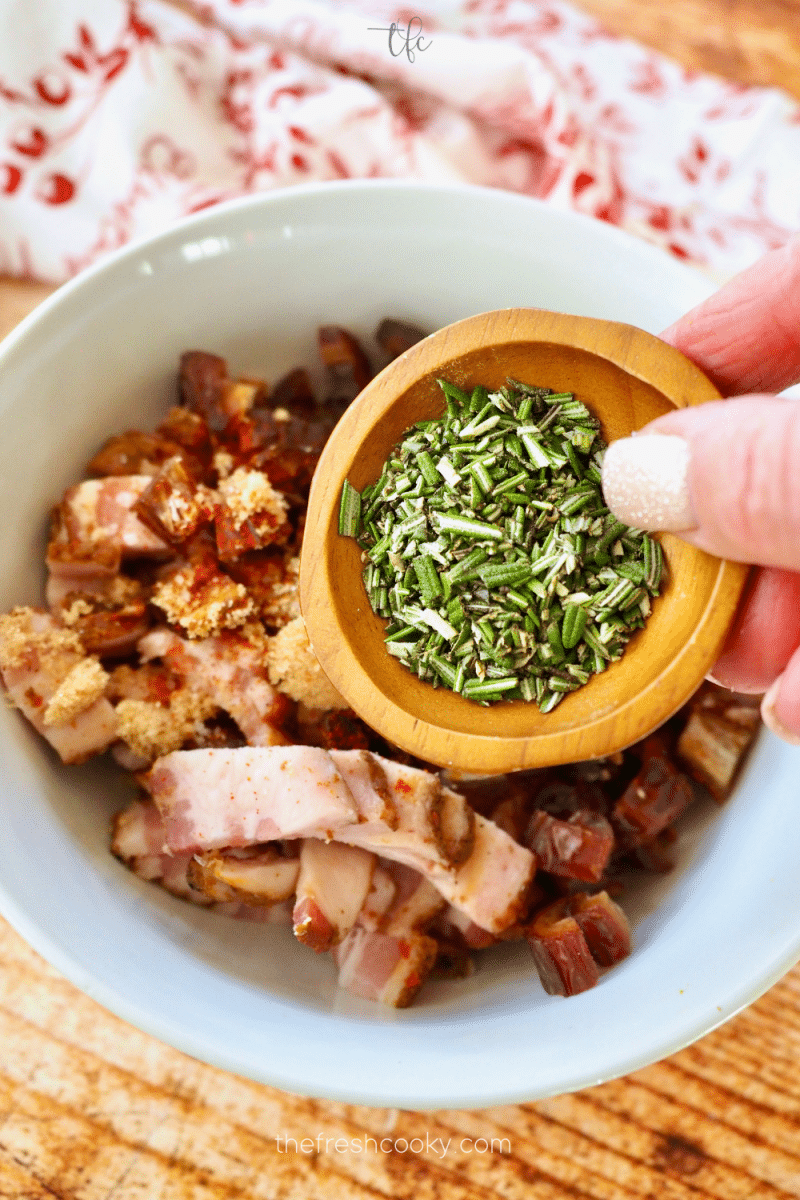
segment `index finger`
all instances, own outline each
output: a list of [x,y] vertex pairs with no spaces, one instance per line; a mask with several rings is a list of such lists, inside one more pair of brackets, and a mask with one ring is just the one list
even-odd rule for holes
[[778,392],[800,380],[800,237],[795,236],[782,248],[768,253],[667,329],[661,336],[699,366],[726,396],[757,392]]

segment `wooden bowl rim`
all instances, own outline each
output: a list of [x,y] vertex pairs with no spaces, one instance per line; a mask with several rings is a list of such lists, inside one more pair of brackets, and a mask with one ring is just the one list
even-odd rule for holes
[[[426,761],[463,771],[498,773],[604,757],[648,735],[678,710],[699,686],[721,650],[738,604],[750,567],[720,559],[714,585],[691,636],[667,668],[647,686],[610,710],[579,726],[523,737],[502,737],[451,730],[421,719],[387,698],[352,651],[351,638],[357,637],[357,626],[344,630],[336,619],[335,584],[329,542],[303,547],[299,580],[300,604],[310,639],[325,674],[358,715],[387,740]],[[676,408],[722,398],[719,392],[697,366],[671,346],[649,333],[627,324],[534,309],[504,309],[481,314],[450,324],[418,343],[380,372],[350,405],[332,433],[319,460],[309,499],[306,536],[335,528],[341,488],[367,435],[408,390],[432,371],[469,351],[498,344],[537,343],[573,348],[600,357],[658,391]],[[685,682],[669,706],[658,700],[682,678]],[[613,734],[622,713],[626,714],[624,739],[619,745]],[[690,546],[690,555],[699,562],[712,557]]]

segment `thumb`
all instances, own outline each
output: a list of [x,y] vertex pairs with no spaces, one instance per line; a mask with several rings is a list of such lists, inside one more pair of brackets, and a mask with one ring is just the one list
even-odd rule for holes
[[800,402],[764,396],[751,396],[674,411],[658,419],[633,436],[613,442],[606,452],[601,480],[606,503],[622,522],[646,530],[675,532],[699,548],[728,559],[800,571]]

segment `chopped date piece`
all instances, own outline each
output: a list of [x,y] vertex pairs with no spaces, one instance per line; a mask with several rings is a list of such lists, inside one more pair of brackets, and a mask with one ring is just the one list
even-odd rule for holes
[[245,553],[286,542],[292,530],[287,517],[287,505],[284,496],[274,488],[267,475],[261,471],[239,468],[218,484],[219,502],[216,508],[215,524],[217,552],[222,562],[233,561]]
[[375,339],[392,361],[427,336],[426,332],[414,325],[390,318],[386,318],[379,325],[375,335]]
[[734,777],[755,737],[759,726],[759,709],[753,697],[738,695],[709,687],[701,690],[691,703],[689,719],[678,740],[677,754],[694,778],[707,787],[717,801],[723,801],[729,793]]
[[222,385],[221,408],[226,417],[230,417],[248,414],[254,407],[264,403],[267,396],[267,390],[264,381],[240,378],[236,380],[228,380]]
[[528,929],[527,938],[544,990],[551,995],[571,996],[594,987],[599,977],[598,967],[590,951],[586,939],[576,918],[569,914],[566,901],[560,900],[537,912]]
[[275,386],[270,398],[273,412],[283,409],[292,416],[307,420],[313,416],[316,406],[316,399],[308,372],[303,368],[296,368],[281,378]]
[[570,898],[568,905],[569,913],[576,921],[596,962],[603,966],[610,966],[630,955],[631,945],[630,927],[623,910],[611,899],[606,891],[593,894],[578,894]]
[[285,496],[290,503],[305,505],[319,454],[316,449],[299,446],[269,446],[256,456],[253,464],[265,474],[274,488]]
[[219,356],[200,351],[188,351],[181,356],[179,374],[179,392],[182,402],[187,408],[201,416],[214,428],[220,428],[228,417],[223,408],[223,397],[225,385],[228,380],[227,361]]
[[100,477],[145,475],[150,476],[156,475],[163,464],[174,455],[182,456],[182,446],[164,436],[136,431],[129,431],[109,439],[90,461],[87,466],[87,474]]
[[173,545],[178,545],[186,541],[196,533],[201,526],[212,522],[215,512],[214,494],[202,485],[198,486],[187,470],[182,457],[174,456],[164,462],[136,503],[135,510],[138,517],[160,538]]
[[321,358],[325,365],[328,385],[327,404],[344,408],[353,400],[372,378],[372,371],[365,353],[355,338],[345,330],[337,326],[324,326],[318,330],[318,341]]
[[649,873],[666,874],[674,868],[674,860],[669,851],[675,840],[676,835],[672,827],[667,826],[653,837],[645,840],[631,849],[627,857],[628,861],[634,866]]
[[306,744],[322,747],[328,750],[369,750],[371,745],[371,735],[369,729],[352,710],[333,710],[325,711],[307,708],[301,704],[298,710],[298,732],[299,740]]
[[236,561],[227,565],[228,572],[236,581],[245,585],[256,606],[256,611],[269,630],[274,631],[300,616],[298,592],[299,568],[299,557],[285,547],[270,546],[263,551],[257,551],[239,556]]
[[602,815],[586,810],[577,810],[566,820],[560,820],[542,811],[535,811],[524,839],[536,856],[540,869],[555,875],[588,882],[596,882],[602,877],[614,845],[614,834],[610,824]]
[[190,452],[200,461],[206,464],[210,461],[211,445],[211,436],[209,427],[203,416],[184,407],[174,406],[169,411],[166,417],[156,431],[165,438]]
[[668,758],[658,755],[646,759],[641,768],[614,807],[612,814],[612,820],[623,848],[632,848],[649,839],[673,822],[688,806],[694,798],[694,789],[690,779],[679,772]]

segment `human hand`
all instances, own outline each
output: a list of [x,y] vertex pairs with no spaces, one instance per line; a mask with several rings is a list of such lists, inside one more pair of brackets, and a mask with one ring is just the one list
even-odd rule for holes
[[800,238],[794,238],[785,248],[771,252],[661,334],[709,376],[724,395],[739,397],[672,412],[649,424],[635,436],[612,443],[605,455],[603,488],[607,504],[621,521],[652,531],[673,531],[694,545],[725,558],[756,564],[729,638],[711,677],[726,687],[745,692],[765,692],[761,712],[766,725],[786,740],[800,745],[800,402],[757,393],[776,392],[800,380]]

